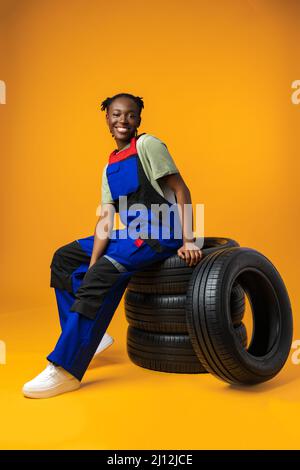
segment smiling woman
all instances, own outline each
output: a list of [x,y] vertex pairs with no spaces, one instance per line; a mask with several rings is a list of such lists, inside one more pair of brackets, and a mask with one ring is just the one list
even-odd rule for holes
[[106,119],[110,132],[115,139],[118,146],[118,150],[121,150],[124,146],[130,142],[130,140],[134,135],[137,136],[137,130],[141,122],[141,112],[144,106],[144,104],[141,97],[134,97],[132,95],[125,93],[120,93],[111,98],[108,98],[102,102],[101,109],[103,110],[107,110]]
[[[190,193],[164,143],[154,136],[144,133],[138,135],[137,130],[141,122],[141,111],[144,106],[142,98],[123,93],[103,101],[101,109],[106,111],[106,123],[118,147],[111,152],[103,172],[102,185],[102,206],[115,206],[126,229],[112,231],[113,223],[109,224],[106,238],[97,238],[97,223],[94,235],[79,239],[59,248],[54,254],[51,266],[51,285],[55,290],[62,332],[54,349],[47,357],[50,363],[43,372],[23,387],[23,395],[34,398],[45,398],[78,389],[83,376],[103,337],[132,275],[136,272],[156,262],[164,260],[177,253],[191,266],[199,262],[202,254],[198,246],[188,241],[183,206],[191,203]],[[130,209],[133,204],[143,204],[146,209],[143,213],[142,228],[133,239],[130,232],[130,223],[132,219]],[[164,204],[176,211],[180,205],[182,210],[166,222],[151,211],[152,204],[160,206]],[[180,236],[174,236],[176,222],[180,218],[181,225]],[[120,197],[127,197],[127,207],[123,209]],[[158,229],[153,238],[151,227],[154,223]],[[164,187],[158,183],[164,178]],[[169,230],[165,231],[166,223]]]

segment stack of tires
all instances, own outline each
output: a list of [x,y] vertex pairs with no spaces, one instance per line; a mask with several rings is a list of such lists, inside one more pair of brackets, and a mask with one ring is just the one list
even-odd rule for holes
[[[190,267],[176,254],[162,262],[153,265],[132,277],[125,295],[125,313],[129,325],[127,335],[127,349],[130,359],[139,366],[158,371],[181,373],[205,373],[206,369],[202,365],[195,352],[189,336],[186,318],[186,298],[188,286],[194,267]],[[230,300],[231,317],[235,333],[242,346],[247,347],[247,332],[242,321],[245,309],[245,297],[243,289],[236,283],[233,287]],[[209,237],[204,239],[203,256],[219,249],[239,245],[233,240],[222,238]]]
[[[132,277],[125,293],[125,314],[129,324],[127,334],[127,350],[129,358],[138,366],[159,371],[179,373],[202,373],[209,372],[228,383],[251,384],[263,382],[275,376],[283,366],[288,356],[292,340],[292,316],[288,295],[279,273],[269,260],[260,253],[249,248],[241,248],[236,241],[226,238],[206,237],[202,248],[203,258],[196,266],[190,267],[176,254],[161,262],[152,265]],[[245,310],[245,291],[252,309],[253,327],[251,341],[248,341],[246,328],[242,322]]]

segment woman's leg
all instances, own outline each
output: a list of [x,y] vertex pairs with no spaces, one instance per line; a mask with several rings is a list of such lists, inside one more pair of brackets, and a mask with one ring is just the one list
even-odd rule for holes
[[[75,295],[83,280],[88,269],[93,248],[94,236],[90,236],[72,242],[59,248],[54,254],[51,264],[51,277],[50,286],[54,288],[57,304],[61,329],[65,333],[72,323],[67,321],[71,314],[71,320],[74,320],[74,313],[70,313],[70,309],[75,300]],[[113,343],[113,339],[105,332],[102,336],[102,340],[98,342],[96,353],[101,352]],[[55,362],[53,358],[51,362]]]
[[63,330],[67,319],[69,315],[69,311],[75,300],[75,294],[82,282],[84,276],[88,268],[92,251],[93,237],[86,237],[85,250],[77,240],[61,247],[55,251],[50,267],[51,269],[51,274],[50,287],[54,288],[58,308],[60,324]]
[[63,312],[61,324],[62,326],[62,332],[54,349],[47,357],[48,360],[62,367],[78,379],[81,380],[85,371],[89,364],[108,326],[125,290],[131,276],[131,273],[127,271],[121,271],[108,259],[102,256],[96,262],[86,273],[80,287],[75,294],[76,301],[71,305],[73,298],[66,293],[59,306],[63,307],[63,301],[66,302]]
[[159,254],[144,242],[137,243],[130,239],[111,240],[104,253],[91,268],[88,268],[91,250],[93,245],[92,236],[66,245],[55,252],[51,265],[51,286],[56,288],[62,331],[54,350],[46,358],[51,362],[44,371],[23,387],[23,394],[28,397],[35,398],[46,398],[77,389],[84,374],[110,322],[126,288],[132,274],[155,262],[172,255],[176,247]]
[[75,297],[73,294],[66,291],[58,288],[54,288],[56,299],[59,316],[60,326],[62,331],[67,321],[69,310],[74,301]]
[[81,380],[94,354],[96,349],[108,326],[127,286],[132,275],[137,271],[149,265],[172,255],[178,248],[161,253],[157,253],[144,242],[141,246],[137,246],[132,239],[111,240],[106,251],[86,273],[82,283],[76,292],[74,304],[69,308],[67,319],[55,348],[47,358],[62,367],[79,380]]

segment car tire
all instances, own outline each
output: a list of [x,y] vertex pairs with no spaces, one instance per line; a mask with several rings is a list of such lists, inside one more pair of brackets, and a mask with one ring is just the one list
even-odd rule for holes
[[[144,331],[166,333],[177,333],[188,334],[186,319],[186,294],[145,294],[138,292],[127,290],[125,296],[125,313],[127,321],[131,326]],[[230,300],[231,314],[232,321],[234,325],[239,325],[243,319],[245,308],[245,295],[243,290],[239,284],[235,283],[232,289]]]
[[[189,281],[195,266],[190,267],[186,262],[175,253],[163,261],[154,264],[134,274],[131,278],[127,288],[133,291],[142,293],[169,294],[173,294],[186,293]],[[221,248],[227,248],[240,245],[234,240],[223,237],[204,237],[202,250],[203,256],[198,264],[203,262],[204,258],[211,253],[217,251]],[[196,243],[200,247],[200,241],[203,239],[197,238]]]
[[[257,384],[272,379],[283,367],[289,355],[292,340],[293,328],[292,312],[289,297],[283,281],[275,267],[264,255],[253,249],[244,247],[233,247],[214,252],[207,256],[202,263],[197,265],[191,277],[188,289],[186,306],[188,331],[195,351],[204,368],[219,378],[229,383],[246,385]],[[235,335],[230,312],[230,293],[234,282],[238,282],[246,294],[252,309],[253,321],[252,337],[247,349],[243,348]]]
[[[199,360],[193,348],[188,334],[162,334],[142,331],[129,325],[127,332],[127,353],[132,362],[141,367],[162,372],[179,373],[205,373],[207,372]],[[244,325],[242,324],[235,328],[237,339],[245,348],[247,344],[247,333]]]

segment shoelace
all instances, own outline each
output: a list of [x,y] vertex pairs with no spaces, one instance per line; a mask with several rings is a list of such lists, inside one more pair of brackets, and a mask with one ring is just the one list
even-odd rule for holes
[[57,372],[56,367],[53,363],[50,363],[47,367],[43,372],[43,377],[47,378],[50,377],[51,377]]

